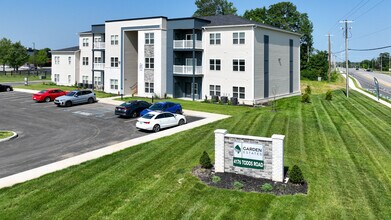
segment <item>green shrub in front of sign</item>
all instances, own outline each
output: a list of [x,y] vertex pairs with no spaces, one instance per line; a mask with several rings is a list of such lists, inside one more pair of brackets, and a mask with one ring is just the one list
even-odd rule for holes
[[243,189],[243,185],[244,186],[241,182],[237,181],[236,180],[233,184],[234,189],[239,190]]
[[294,165],[289,171],[289,181],[295,184],[300,184],[304,183],[304,179],[301,169],[296,165]]
[[261,186],[261,190],[265,192],[269,192],[273,190],[273,186],[271,184],[267,183],[266,183]]
[[326,97],[324,98],[328,101],[331,101],[332,99],[332,94],[331,90],[328,90],[326,93]]
[[207,152],[205,151],[204,151],[200,159],[200,161],[199,161],[202,168],[209,169],[213,167],[212,162],[211,164],[211,160]]
[[212,178],[212,182],[215,183],[217,183],[221,181],[221,178],[218,176],[214,175]]

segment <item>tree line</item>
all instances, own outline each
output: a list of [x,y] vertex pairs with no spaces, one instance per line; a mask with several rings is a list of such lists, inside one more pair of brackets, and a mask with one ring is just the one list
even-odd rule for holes
[[[243,13],[242,17],[250,20],[269,25],[285,30],[301,34],[300,43],[300,64],[302,72],[302,77],[311,80],[317,80],[318,76],[323,78],[321,79],[328,80],[328,51],[319,51],[313,48],[313,38],[312,34],[313,30],[313,24],[310,20],[308,14],[299,12],[294,4],[290,2],[280,2],[267,7],[269,8],[263,7],[247,10]],[[219,15],[229,15],[227,14],[238,15],[237,10],[233,3],[226,0],[196,0],[195,4],[197,8],[193,16],[197,17]]]
[[20,41],[13,43],[10,39],[4,38],[0,40],[0,64],[2,67],[3,72],[5,72],[5,67],[6,65],[14,69],[14,71],[18,71],[19,67],[27,63],[33,64],[35,68],[36,66],[41,67],[49,62],[50,58],[49,59],[50,54],[49,53],[51,49],[47,48],[39,50],[34,50],[30,56],[28,52],[28,49],[21,44]]

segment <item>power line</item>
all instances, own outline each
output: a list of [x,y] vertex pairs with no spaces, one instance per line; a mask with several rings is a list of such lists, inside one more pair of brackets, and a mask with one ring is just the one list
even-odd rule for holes
[[[340,20],[342,20],[348,17],[352,12],[356,11],[365,5],[370,1],[368,0],[360,7],[358,6],[362,5],[360,4],[366,0],[362,0],[347,13],[338,20],[336,22],[330,29],[328,32],[332,32],[330,31],[332,30],[336,27],[338,26]],[[354,14],[353,12],[352,16]],[[359,7],[358,9],[356,8]]]
[[372,7],[360,15],[354,18],[354,20],[356,20],[361,17],[368,13],[369,12],[380,4],[386,0],[382,0],[380,1]]
[[348,49],[351,51],[371,51],[384,49],[389,48],[391,48],[391,44],[390,46],[385,46],[376,48],[364,49]]

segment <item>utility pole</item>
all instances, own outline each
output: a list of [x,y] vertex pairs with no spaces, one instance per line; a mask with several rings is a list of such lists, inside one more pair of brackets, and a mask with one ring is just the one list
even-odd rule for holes
[[349,39],[348,32],[348,23],[352,23],[354,21],[342,20],[344,21],[340,21],[340,23],[344,23],[345,25],[345,34],[344,32],[345,38],[345,50],[346,68],[346,96],[348,99],[349,95],[349,74],[348,57],[348,37]]
[[329,32],[329,34],[325,36],[329,37],[328,38],[328,81],[330,81],[331,77],[331,61],[332,63],[331,56],[331,39],[330,39],[332,35],[331,36]]

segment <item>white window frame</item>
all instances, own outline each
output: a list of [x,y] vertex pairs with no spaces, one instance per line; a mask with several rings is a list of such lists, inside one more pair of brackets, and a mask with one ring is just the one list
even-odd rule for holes
[[211,71],[221,71],[221,59],[210,59],[209,62],[209,67]]
[[145,45],[154,45],[154,33],[152,32],[148,32],[150,33],[145,33]]
[[209,90],[210,90],[209,92],[210,96],[221,96],[221,85],[209,85]]
[[68,75],[68,84],[71,84],[72,82],[72,80],[71,77],[72,79],[71,75]]
[[210,33],[209,38],[210,36],[209,44],[212,45],[220,45],[221,43],[221,33]]
[[245,99],[245,87],[241,87],[235,86],[233,88],[233,97],[235,97],[241,99]]
[[82,78],[82,83],[84,84],[88,84],[89,80],[88,82],[88,76],[87,75],[83,75]]
[[102,63],[102,57],[94,57],[94,63]]
[[233,44],[245,44],[245,32],[234,32],[233,35]]
[[119,58],[117,57],[111,57],[110,59],[111,63],[110,61],[111,64],[109,65],[114,68],[118,68],[119,66]]
[[83,47],[88,47],[89,45],[89,38],[84,38],[82,39],[83,43],[83,45],[82,43]]
[[59,82],[60,74],[54,74],[54,82],[57,83]]
[[145,82],[145,93],[154,93],[154,83],[152,82]]
[[60,64],[60,57],[59,56],[55,56],[54,59],[54,64]]
[[118,79],[110,79],[110,89],[114,90],[118,90]]
[[232,62],[233,67],[233,71],[236,72],[245,72],[246,67],[245,69],[246,64],[245,59],[233,59],[233,64]]
[[145,58],[145,69],[154,69],[154,58]]
[[83,57],[82,60],[82,65],[86,66],[89,65],[89,57]]
[[118,40],[118,35],[111,35],[111,45],[118,45],[119,41]]
[[101,85],[102,84],[101,80],[101,76],[94,76],[94,85],[97,86]]
[[70,55],[68,58],[68,64],[71,65],[72,61],[71,63],[72,59]]

